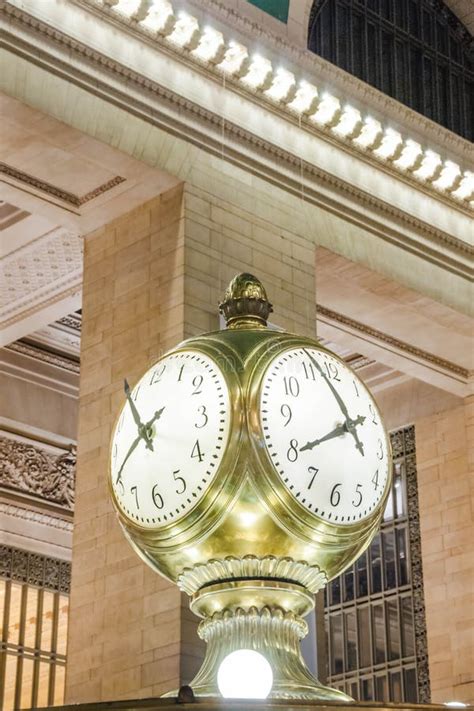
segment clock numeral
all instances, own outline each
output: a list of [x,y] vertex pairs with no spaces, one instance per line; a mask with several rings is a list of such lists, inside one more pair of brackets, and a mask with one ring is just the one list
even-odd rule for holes
[[201,451],[199,443],[199,440],[196,440],[191,453],[191,458],[198,458],[198,459],[200,463],[204,460],[204,455]]
[[355,494],[359,497],[357,501],[353,500],[352,501],[352,505],[355,507],[359,507],[362,502],[362,493],[360,490],[362,486],[363,485],[359,483],[358,485],[357,483]]
[[373,424],[377,425],[378,423],[378,422],[376,418],[376,413],[372,403],[369,403],[369,411],[372,419],[371,420]]
[[176,492],[178,494],[183,494],[186,490],[186,482],[184,478],[180,476],[176,476],[180,473],[180,470],[175,470],[177,471],[173,471],[173,477],[176,483],[177,481],[181,482],[182,489],[179,489],[177,487]]
[[114,465],[116,462],[118,450],[117,444],[115,443],[113,447],[113,456],[112,454],[114,461]]
[[313,466],[309,466],[308,469],[308,473],[313,475],[312,476],[307,488],[310,490],[316,476],[319,471],[319,469]]
[[384,456],[383,445],[382,441],[379,437],[378,442],[377,458],[380,460],[382,460]]
[[286,418],[286,422],[284,424],[284,428],[288,425],[292,418],[292,412],[290,406],[286,404],[282,404],[280,410],[281,413],[284,418]]
[[332,489],[330,496],[330,501],[331,505],[335,507],[339,505],[341,497],[340,491],[337,489],[343,484],[339,483],[336,483]]
[[177,380],[179,383],[182,379],[182,375],[185,367],[185,364],[182,364],[180,368]]
[[311,363],[307,365],[304,361],[302,364],[306,379],[315,381],[315,374],[313,366]]
[[300,390],[299,381],[295,376],[291,376],[287,377],[285,375],[284,380],[285,393],[287,396],[290,395],[294,397],[298,397]]
[[202,405],[197,408],[199,414],[202,419],[201,423],[200,424],[196,423],[195,424],[194,426],[199,429],[200,429],[206,426],[208,422],[208,417],[205,405]]
[[200,389],[204,379],[202,375],[197,375],[192,379],[192,384],[195,388],[191,395],[194,395],[200,394],[203,392]]
[[378,481],[379,471],[378,469],[377,469],[371,481],[374,485],[374,489],[377,490],[379,485]]
[[161,495],[158,491],[158,484],[155,484],[152,489],[151,493],[153,502],[156,507],[156,508],[161,509],[164,507],[164,501],[162,496]]
[[136,402],[140,389],[141,386],[139,384],[136,389],[134,391],[132,395],[132,399],[135,403]]
[[287,460],[293,463],[297,460],[298,456],[298,441],[295,439],[291,439],[290,442],[290,446],[287,452]]
[[336,381],[341,382],[340,380],[337,366],[334,363],[326,361],[325,360],[324,365],[326,369],[327,375],[328,378]]
[[154,370],[151,377],[150,382],[150,386],[160,382],[161,379],[166,369],[166,365],[162,365],[162,366]]
[[135,495],[136,506],[138,510],[139,509],[140,509],[138,498],[138,493],[137,486],[133,486],[130,490],[130,493]]
[[355,380],[353,380],[353,383],[357,398],[358,397],[360,397],[359,391],[357,387],[357,384]]
[[122,412],[117,427],[117,433],[120,433],[121,430],[123,425],[125,412]]

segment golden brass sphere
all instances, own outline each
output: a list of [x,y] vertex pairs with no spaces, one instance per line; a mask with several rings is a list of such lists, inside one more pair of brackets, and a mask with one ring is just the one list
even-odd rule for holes
[[267,329],[265,324],[272,308],[262,284],[256,277],[246,273],[236,276],[231,282],[220,307],[229,328],[189,339],[169,352],[198,351],[213,359],[222,370],[230,394],[231,412],[230,433],[219,469],[204,495],[185,518],[154,529],[143,528],[126,516],[115,501],[121,524],[130,543],[143,560],[158,572],[174,582],[191,597],[191,609],[202,618],[198,634],[207,642],[207,655],[201,670],[191,684],[196,696],[219,696],[216,680],[217,668],[225,655],[246,645],[265,654],[273,667],[274,681],[271,696],[275,698],[308,698],[337,701],[350,699],[343,693],[323,686],[310,674],[301,656],[299,643],[307,628],[303,618],[314,606],[314,594],[352,563],[369,545],[379,526],[389,489],[388,482],[380,504],[364,519],[348,526],[322,520],[305,509],[288,491],[265,448],[259,409],[262,380],[270,361],[290,348],[315,348],[326,351],[315,339]]

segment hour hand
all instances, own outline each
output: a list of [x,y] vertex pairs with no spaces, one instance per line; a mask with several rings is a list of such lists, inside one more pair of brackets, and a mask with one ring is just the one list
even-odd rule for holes
[[331,431],[322,437],[313,441],[309,442],[305,445],[300,448],[300,451],[311,450],[316,446],[323,442],[327,441],[334,438],[341,436],[347,433],[346,425],[342,424],[337,426]]
[[364,457],[364,449],[363,444],[360,440],[357,433],[356,426],[364,423],[366,416],[359,415],[354,419],[348,419],[345,424],[347,431],[354,437],[355,441],[355,446],[361,454]]

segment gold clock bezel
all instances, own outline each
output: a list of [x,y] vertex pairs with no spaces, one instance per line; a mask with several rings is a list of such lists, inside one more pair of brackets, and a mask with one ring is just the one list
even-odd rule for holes
[[[353,369],[344,362],[338,355],[311,339],[283,334],[279,339],[276,333],[272,345],[272,359],[268,359],[268,345],[257,356],[249,380],[248,408],[249,420],[249,430],[253,444],[254,455],[259,463],[258,474],[253,482],[267,506],[280,523],[290,530],[298,530],[298,534],[309,541],[321,543],[333,541],[336,546],[345,541],[349,544],[358,533],[362,538],[370,533],[381,519],[391,487],[392,473],[392,454],[391,443],[378,406],[370,392]],[[275,361],[285,353],[300,348],[308,348],[329,354],[348,369],[370,398],[381,423],[387,448],[387,477],[384,490],[378,503],[372,512],[362,520],[344,524],[327,521],[308,509],[296,499],[285,485],[272,460],[266,444],[262,447],[261,443],[265,441],[261,418],[260,406],[263,384],[267,373]]]
[[224,371],[219,362],[224,358],[235,360],[235,353],[229,348],[223,349],[221,341],[214,345],[210,334],[206,334],[206,340],[193,339],[192,343],[186,342],[167,352],[142,373],[136,382],[140,381],[148,371],[170,356],[178,354],[191,352],[209,357],[222,376],[228,391],[229,405],[229,427],[226,439],[223,443],[224,451],[220,464],[216,469],[206,491],[193,507],[183,512],[179,519],[152,527],[144,526],[127,516],[117,498],[113,487],[111,457],[115,431],[125,403],[115,418],[110,439],[108,458],[108,486],[115,510],[127,534],[135,543],[139,542],[143,548],[152,550],[155,543],[161,551],[165,546],[169,551],[179,548],[200,534],[203,517],[209,518],[208,524],[211,529],[215,522],[224,515],[231,500],[236,496],[240,484],[236,480],[233,486],[223,486],[233,475],[237,463],[241,442],[241,433],[244,422],[241,404],[242,394],[239,380],[233,368]]

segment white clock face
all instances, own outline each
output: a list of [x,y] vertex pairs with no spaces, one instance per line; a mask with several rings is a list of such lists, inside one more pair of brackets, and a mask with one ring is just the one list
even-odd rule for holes
[[325,352],[310,348],[297,348],[278,355],[268,368],[263,379],[260,400],[261,424],[268,453],[285,486],[302,505],[325,521],[346,525],[363,520],[372,513],[383,497],[389,476],[389,447],[378,410],[368,392],[354,373],[338,359]]
[[111,480],[116,499],[123,512],[132,520],[143,527],[155,528],[175,522],[190,511],[204,495],[217,471],[226,448],[230,422],[230,411],[228,391],[222,372],[210,358],[197,352],[187,351],[165,357],[148,371],[129,394],[118,420],[113,437],[111,451]]

